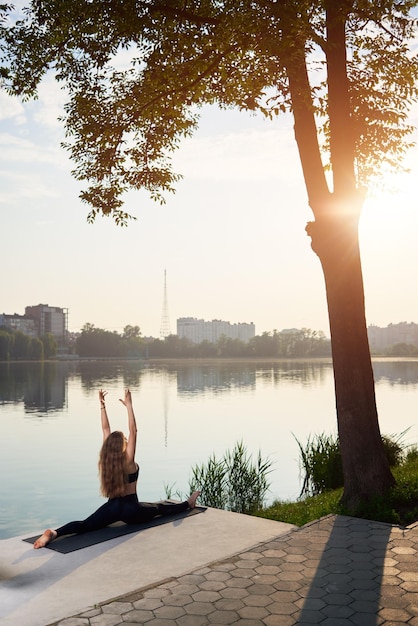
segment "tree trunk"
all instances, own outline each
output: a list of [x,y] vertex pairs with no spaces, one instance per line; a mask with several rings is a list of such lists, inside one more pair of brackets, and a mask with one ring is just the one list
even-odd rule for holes
[[358,219],[335,207],[334,216],[308,224],[307,231],[312,239],[312,247],[320,259],[325,279],[331,338],[338,428],[344,475],[344,491],[342,502],[353,513],[362,502],[367,502],[374,495],[383,495],[395,482],[382,444],[375,398],[374,381],[367,334],[362,273],[358,237]]
[[395,482],[390,470],[380,434],[375,396],[374,381],[366,325],[363,281],[358,238],[358,223],[363,197],[356,189],[353,140],[351,128],[349,91],[346,69],[345,19],[346,1],[326,0],[327,18],[327,40],[326,45],[328,76],[328,99],[331,158],[334,189],[329,191],[322,164],[305,56],[305,41],[297,26],[297,14],[294,19],[294,27],[289,33],[289,52],[285,64],[288,77],[295,123],[295,133],[310,205],[316,220],[308,224],[307,231],[312,240],[312,248],[321,261],[325,280],[330,327],[334,375],[338,429],[344,476],[344,491],[342,502],[351,513],[375,495],[385,494]]

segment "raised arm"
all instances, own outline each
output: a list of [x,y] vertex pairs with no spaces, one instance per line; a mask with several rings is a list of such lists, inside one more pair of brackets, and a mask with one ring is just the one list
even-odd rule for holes
[[135,458],[136,445],[137,437],[137,430],[136,421],[132,404],[132,399],[130,390],[126,388],[124,399],[120,399],[121,403],[127,408],[128,416],[128,429],[129,433],[126,452],[128,461],[134,462]]
[[101,406],[101,422],[103,434],[103,441],[107,439],[111,432],[110,426],[107,414],[105,401],[105,397],[108,392],[101,389],[99,391],[99,398]]

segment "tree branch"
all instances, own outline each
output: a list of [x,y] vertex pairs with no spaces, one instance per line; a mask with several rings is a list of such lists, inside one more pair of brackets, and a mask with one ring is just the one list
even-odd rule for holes
[[285,64],[289,80],[289,87],[291,95],[294,120],[295,137],[298,147],[306,187],[310,205],[317,219],[328,205],[329,191],[326,180],[319,146],[317,129],[315,121],[313,105],[305,57],[304,42],[298,41],[293,39],[294,45]]
[[341,195],[352,194],[356,187],[354,164],[354,140],[351,114],[349,84],[347,73],[346,40],[345,36],[346,14],[345,2],[336,2],[336,0],[326,0],[326,14],[327,44],[326,55],[327,59],[328,107],[330,130],[330,150],[334,184],[334,194]]

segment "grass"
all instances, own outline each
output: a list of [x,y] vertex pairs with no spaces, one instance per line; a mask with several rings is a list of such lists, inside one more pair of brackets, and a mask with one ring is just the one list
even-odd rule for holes
[[[357,517],[407,526],[418,520],[418,459],[416,455],[410,455],[399,465],[391,468],[397,484],[386,497],[376,497],[356,513]],[[348,514],[339,503],[343,490],[339,489],[325,491],[317,495],[304,498],[294,502],[275,501],[271,506],[258,511],[255,515],[270,519],[289,523],[301,526],[329,514]]]
[[[262,506],[269,487],[267,477],[271,470],[271,459],[262,459],[261,452],[254,462],[242,442],[238,442],[232,452],[228,452],[219,460],[213,454],[207,463],[193,468],[189,485],[190,491],[201,490],[201,503],[208,506],[257,516],[301,526],[330,514],[353,515],[353,511],[347,511],[340,503],[343,492],[343,477],[338,438],[322,434],[309,438],[304,447],[298,441],[305,478],[300,498],[295,501],[276,501],[269,507]],[[396,483],[386,496],[373,498],[354,513],[357,517],[406,526],[418,521],[418,446],[404,446],[401,441],[406,431],[398,436],[382,436],[382,440]]]
[[[323,433],[313,436],[309,436],[305,446],[295,438],[299,448],[301,463],[305,476],[300,496],[310,496],[317,495],[326,491],[340,488],[344,484],[341,453],[338,436]],[[408,455],[415,453],[411,450],[406,453],[406,447],[401,441],[409,428],[398,435],[382,435],[382,442],[390,467],[394,467],[400,465]]]

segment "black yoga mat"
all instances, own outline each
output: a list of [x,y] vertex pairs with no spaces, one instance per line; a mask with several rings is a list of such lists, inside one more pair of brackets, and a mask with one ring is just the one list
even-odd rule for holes
[[[189,509],[181,513],[167,516],[158,516],[149,522],[129,525],[122,523],[117,523],[99,530],[94,531],[78,535],[70,535],[55,540],[47,545],[46,548],[60,553],[65,554],[87,547],[101,543],[112,539],[143,530],[147,528],[158,526],[204,512],[206,507],[197,506],[193,509]],[[23,541],[33,544],[40,535],[23,539]]]

